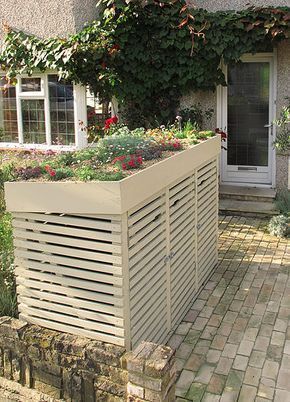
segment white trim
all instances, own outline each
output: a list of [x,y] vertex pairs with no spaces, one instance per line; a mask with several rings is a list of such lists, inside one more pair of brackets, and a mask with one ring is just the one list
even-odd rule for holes
[[[251,177],[246,174],[240,173],[234,178],[234,172],[230,175],[233,177],[228,177],[227,152],[226,150],[222,150],[221,157],[221,174],[220,179],[221,183],[227,183],[241,185],[243,184],[257,186],[268,186],[273,187],[275,186],[276,174],[275,152],[273,148],[273,142],[275,138],[275,128],[272,127],[272,135],[269,134],[269,164],[267,168],[259,167],[260,178],[258,178],[259,172],[256,179],[253,174]],[[249,54],[245,54],[241,59],[241,61],[248,62],[269,62],[270,67],[269,108],[269,124],[274,120],[276,113],[277,80],[277,56],[276,51],[272,53],[261,53],[253,55]],[[227,132],[227,87],[218,86],[217,91],[217,126]],[[223,63],[222,68],[226,78],[227,78],[227,66]],[[262,177],[264,170],[265,172],[264,178]],[[225,148],[227,147],[227,143],[225,143]],[[252,180],[252,184],[248,182]]]
[[86,87],[76,84],[75,84],[73,88],[74,100],[74,112],[75,134],[75,144],[77,149],[83,148],[87,146],[87,136],[86,132],[87,122],[87,117],[86,94]]
[[22,120],[21,103],[21,99],[19,95],[20,89],[20,85],[19,80],[17,80],[16,87],[16,102],[17,116],[18,134],[18,140],[20,145],[22,145],[24,142],[23,129]]

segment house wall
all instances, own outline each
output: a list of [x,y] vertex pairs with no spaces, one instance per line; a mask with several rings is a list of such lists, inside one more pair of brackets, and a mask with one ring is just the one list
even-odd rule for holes
[[[41,37],[62,36],[67,36],[80,30],[85,23],[91,21],[97,17],[96,0],[83,0],[80,2],[77,0],[47,0],[44,2],[41,0],[2,0],[0,3],[0,17],[2,22],[8,23],[9,26]],[[4,36],[3,32],[0,33],[0,40],[2,41]]]

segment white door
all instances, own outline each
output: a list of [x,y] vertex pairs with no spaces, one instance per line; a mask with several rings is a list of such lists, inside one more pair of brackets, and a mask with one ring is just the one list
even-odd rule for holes
[[274,117],[274,54],[261,54],[257,55],[244,56],[240,63],[227,66],[225,71],[228,85],[219,90],[219,127],[227,132],[227,140],[224,144],[226,148],[222,151],[221,172],[221,182],[230,184],[240,183],[256,185],[273,185],[273,159],[274,155],[273,146],[273,128],[271,124]]

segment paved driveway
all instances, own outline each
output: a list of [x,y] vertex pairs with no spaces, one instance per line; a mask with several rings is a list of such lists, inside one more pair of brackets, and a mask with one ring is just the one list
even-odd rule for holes
[[267,234],[264,220],[240,217],[221,217],[220,222],[219,253],[219,266],[168,343],[176,349],[177,364],[179,373],[176,390],[177,402],[191,401],[214,402],[264,402],[269,401],[290,402],[290,240],[274,238]]

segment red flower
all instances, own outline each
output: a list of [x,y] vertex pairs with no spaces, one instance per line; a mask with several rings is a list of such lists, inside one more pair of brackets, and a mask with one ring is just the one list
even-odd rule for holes
[[125,170],[127,169],[127,164],[126,163],[122,163],[122,169]]
[[104,129],[107,130],[109,129],[112,124],[117,124],[118,120],[118,117],[116,116],[114,116],[110,118],[105,121],[105,124]]
[[54,170],[50,170],[49,173],[50,176],[53,177],[57,174],[56,173]]
[[221,139],[224,140],[228,139],[227,138],[227,134],[222,130],[218,128],[216,128],[215,131],[215,133],[221,135]]

